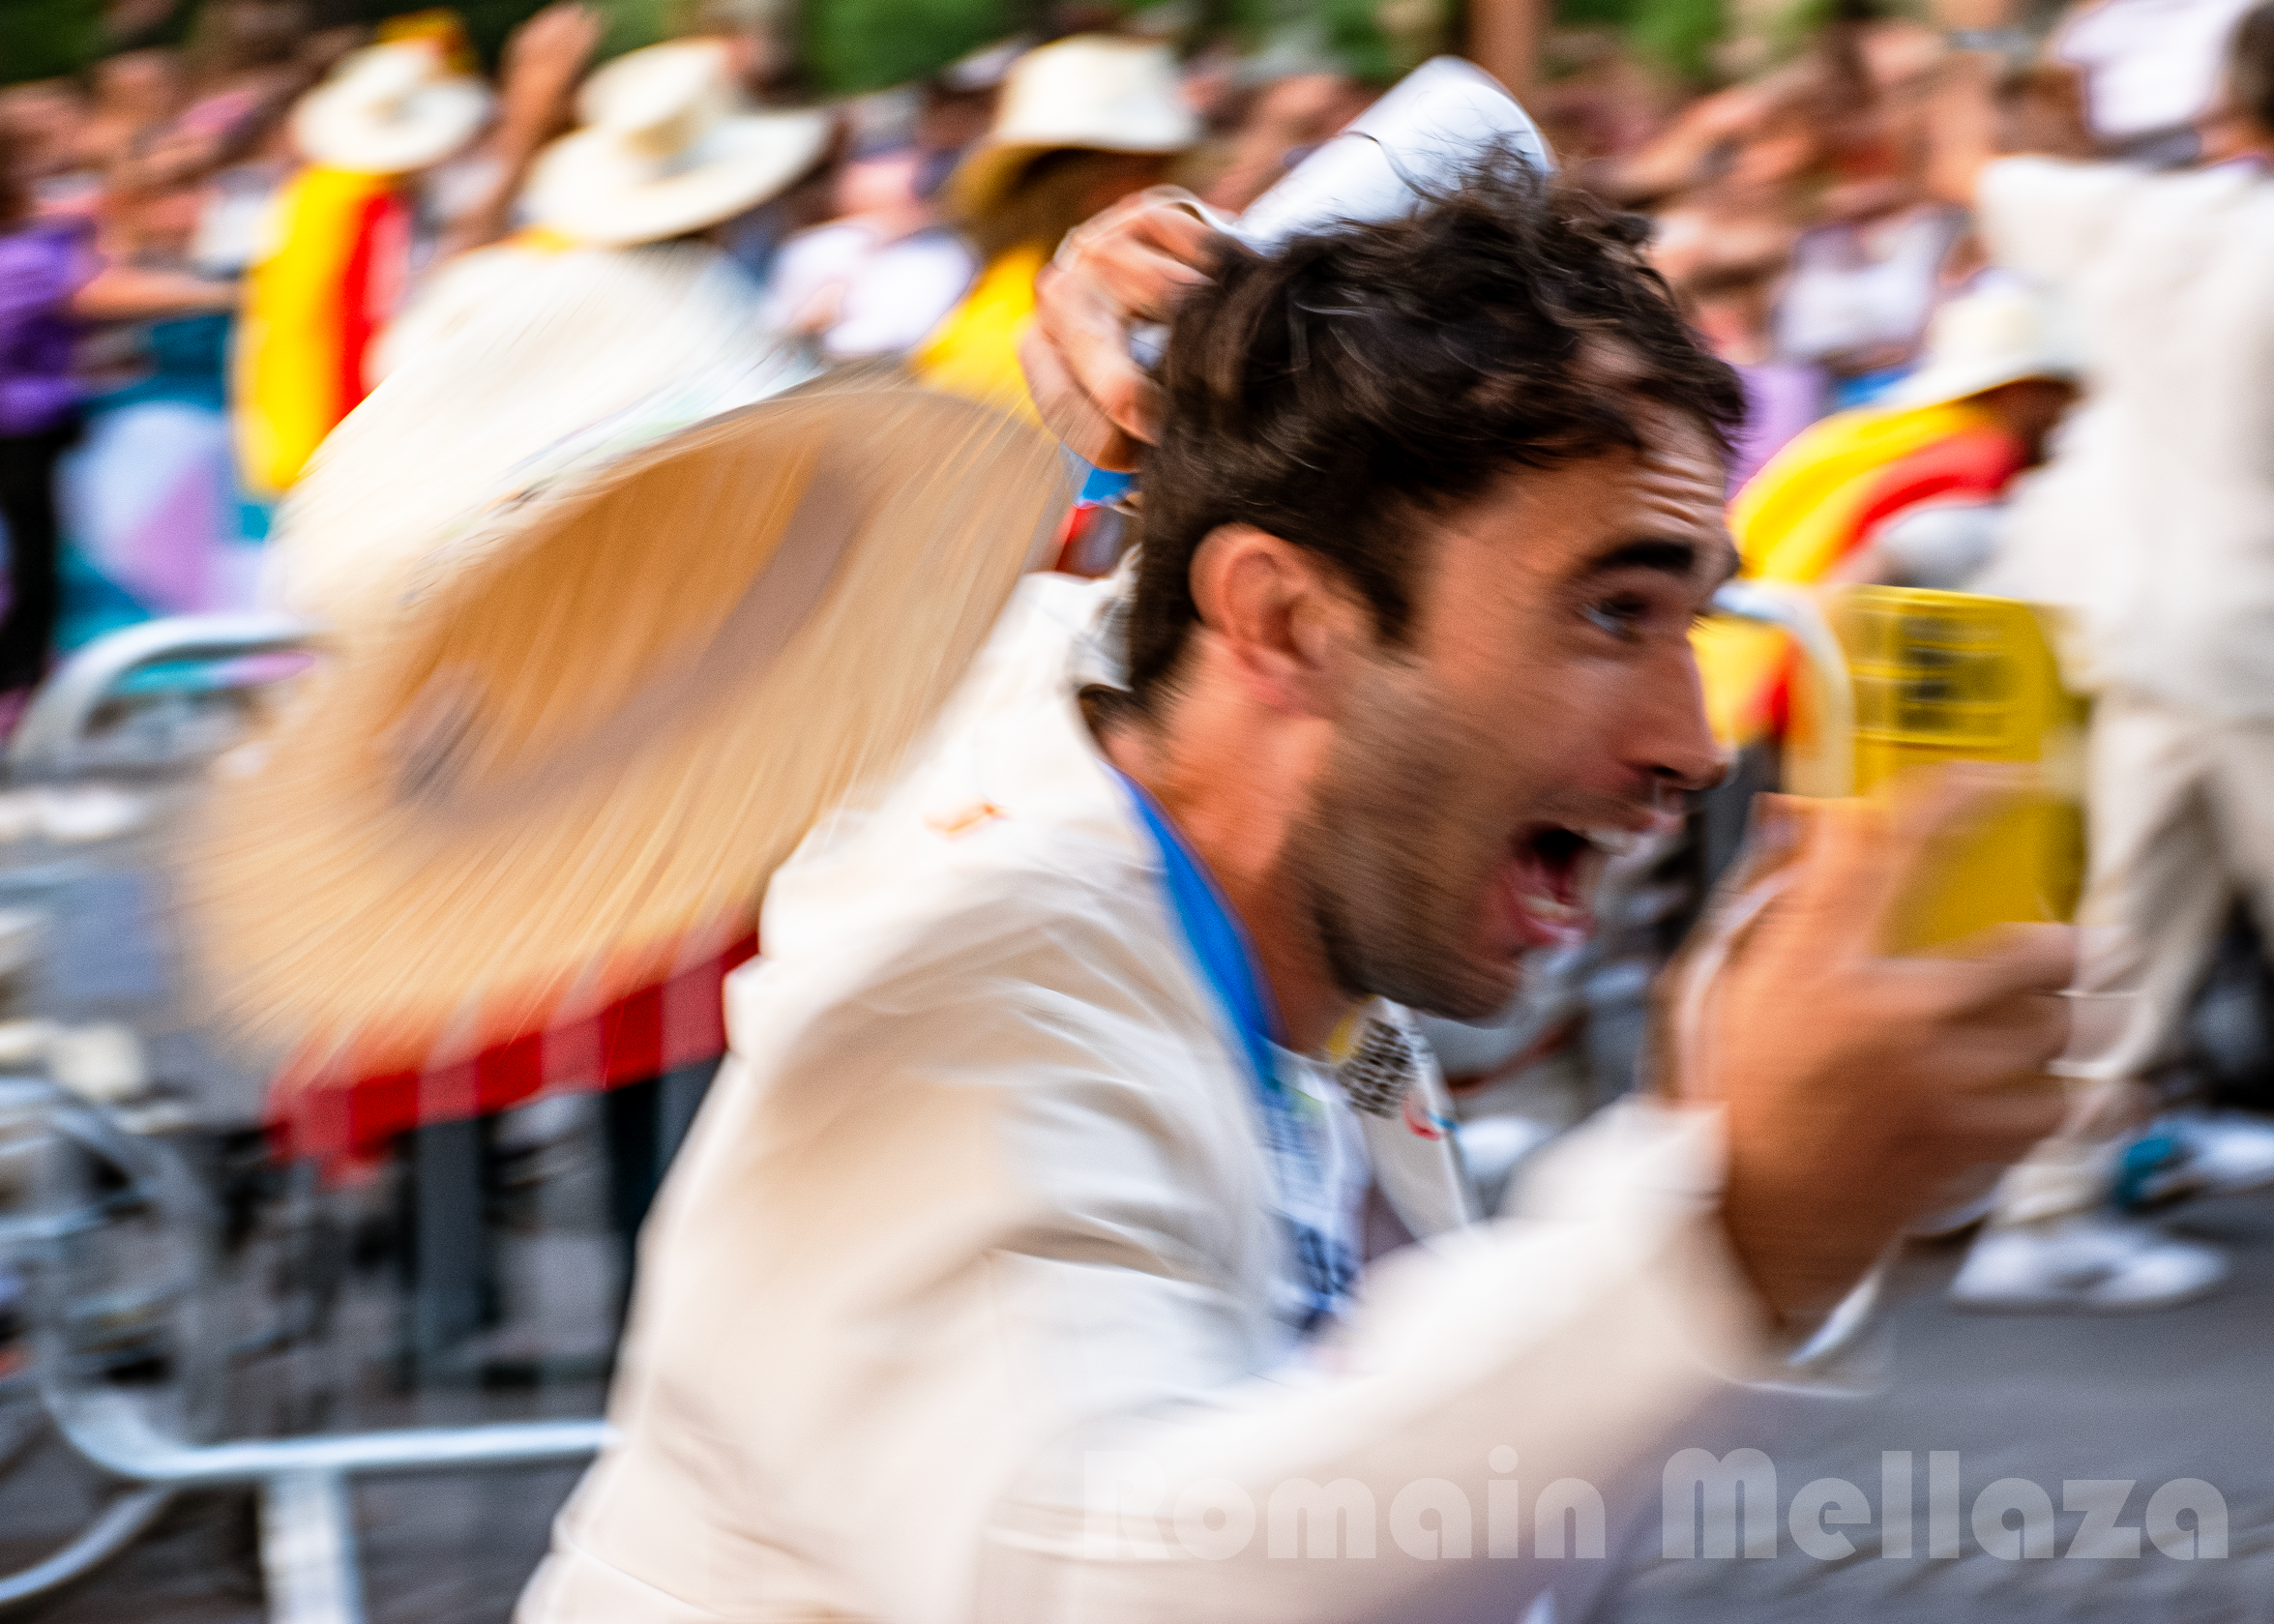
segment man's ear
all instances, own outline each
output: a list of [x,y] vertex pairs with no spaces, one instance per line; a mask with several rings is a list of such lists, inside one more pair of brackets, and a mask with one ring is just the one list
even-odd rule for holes
[[1372,617],[1328,566],[1311,552],[1253,526],[1235,524],[1217,527],[1201,542],[1192,560],[1190,581],[1200,624],[1225,657],[1229,673],[1252,697],[1285,715],[1326,717],[1337,713],[1347,675],[1373,641]]

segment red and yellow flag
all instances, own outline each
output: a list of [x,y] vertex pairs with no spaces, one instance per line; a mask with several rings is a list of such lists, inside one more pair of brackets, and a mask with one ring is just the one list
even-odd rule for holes
[[[1935,442],[1991,421],[1984,409],[1960,400],[1907,408],[1865,408],[1823,419],[1784,447],[1736,495],[1728,515],[1745,577],[1792,584],[1815,584],[1855,543],[1876,477],[1890,464]],[[1710,723],[1724,745],[1748,745],[1777,729],[1779,699],[1792,658],[1784,632],[1716,617],[1700,623],[1693,635]]]
[[274,498],[291,486],[323,437],[368,394],[364,373],[366,350],[400,302],[408,265],[411,215],[394,178],[310,165],[286,184],[273,205],[268,250],[250,269],[234,364],[238,452],[246,487],[256,496]]

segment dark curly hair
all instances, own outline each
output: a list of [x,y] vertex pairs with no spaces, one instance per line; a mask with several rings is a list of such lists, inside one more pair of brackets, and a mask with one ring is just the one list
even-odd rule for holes
[[2228,49],[2229,96],[2234,108],[2250,116],[2262,130],[2274,132],[2274,2],[2257,5],[2238,20]]
[[1478,163],[1455,190],[1394,223],[1349,224],[1298,239],[1268,258],[1234,248],[1178,312],[1159,375],[1167,401],[1161,440],[1143,459],[1142,552],[1128,625],[1131,694],[1140,706],[1173,677],[1196,613],[1189,578],[1194,550],[1216,526],[1246,522],[1330,560],[1372,606],[1385,641],[1404,637],[1417,577],[1419,520],[1478,497],[1505,469],[1545,466],[1642,444],[1636,405],[1654,400],[1692,416],[1723,444],[1744,409],[1736,374],[1696,341],[1661,279],[1639,257],[1640,222],[1576,192],[1555,188],[1521,159],[1504,153]]

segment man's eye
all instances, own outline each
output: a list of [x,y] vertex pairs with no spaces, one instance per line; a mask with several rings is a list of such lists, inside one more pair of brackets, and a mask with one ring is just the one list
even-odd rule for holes
[[1649,614],[1649,605],[1639,597],[1624,595],[1592,603],[1582,612],[1590,623],[1612,635],[1632,639],[1639,635],[1642,623]]

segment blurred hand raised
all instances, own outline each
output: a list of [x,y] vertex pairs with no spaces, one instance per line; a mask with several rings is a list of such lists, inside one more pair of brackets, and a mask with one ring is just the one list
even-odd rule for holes
[[598,9],[570,0],[555,0],[516,28],[504,47],[501,74],[502,119],[509,126],[535,132],[539,139],[567,121],[571,96],[606,29],[607,17]]
[[1050,430],[1073,451],[1097,466],[1124,471],[1136,468],[1139,446],[1157,438],[1160,409],[1158,389],[1129,353],[1131,322],[1167,320],[1184,292],[1204,282],[1225,239],[1207,221],[1196,198],[1179,188],[1158,187],[1134,194],[1075,230],[1038,280],[1037,320],[1022,342],[1020,356],[1031,394]]
[[1831,1308],[1896,1234],[1967,1169],[2012,1161],[2059,1124],[2064,1101],[2044,1069],[2064,1048],[2070,1020],[2061,993],[2074,973],[2073,931],[2053,925],[2000,927],[1935,956],[1891,957],[1883,949],[1892,913],[1924,873],[2016,790],[2015,778],[1993,768],[1942,768],[1890,807],[1865,801],[1768,801],[1758,827],[1786,860],[1708,922],[1699,955],[1673,977],[1680,1094],[1726,1102],[1730,1143],[1724,1223],[1757,1286],[1780,1313],[1799,1320]]

